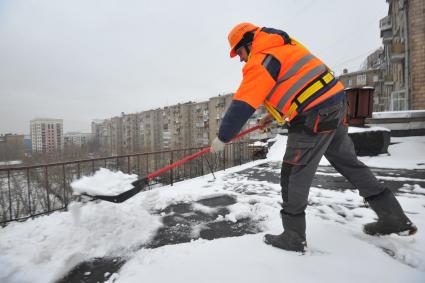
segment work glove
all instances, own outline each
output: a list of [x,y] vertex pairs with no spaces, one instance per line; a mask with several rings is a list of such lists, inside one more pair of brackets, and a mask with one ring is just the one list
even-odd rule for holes
[[212,142],[211,145],[211,153],[218,153],[223,151],[225,147],[225,143],[221,141],[217,136]]
[[269,132],[271,131],[272,121],[272,115],[268,114],[262,118],[258,120],[258,125],[261,127],[260,130],[263,133]]

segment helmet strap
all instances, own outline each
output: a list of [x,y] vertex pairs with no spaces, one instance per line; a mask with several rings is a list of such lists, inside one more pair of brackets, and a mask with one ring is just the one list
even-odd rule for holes
[[250,55],[251,48],[251,44],[245,44],[244,47],[246,51],[248,56]]

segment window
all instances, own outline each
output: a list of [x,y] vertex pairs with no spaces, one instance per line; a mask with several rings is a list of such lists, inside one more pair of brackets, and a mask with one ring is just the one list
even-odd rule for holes
[[393,111],[399,111],[408,110],[407,100],[407,96],[405,90],[400,90],[396,91],[393,91],[391,94],[390,110]]
[[367,77],[366,74],[361,74],[363,75],[357,75],[357,85],[362,86],[366,85],[366,81]]

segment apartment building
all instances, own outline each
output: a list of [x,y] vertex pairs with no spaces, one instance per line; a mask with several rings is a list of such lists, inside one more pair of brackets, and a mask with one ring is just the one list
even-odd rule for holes
[[209,127],[210,129],[209,122],[209,105],[208,101],[204,102],[194,103],[192,106],[192,117],[191,122],[192,120],[191,127],[192,131],[191,140],[192,146],[197,147],[204,147],[209,145]]
[[425,1],[421,0],[387,0],[389,7],[388,15],[380,21],[381,36],[383,41],[385,58],[383,71],[384,83],[384,95],[388,97],[388,101],[387,110],[395,111],[400,110],[416,110],[425,109],[425,5]]
[[[164,142],[164,138],[162,132],[164,128],[163,122],[166,118],[166,115],[163,115],[164,111],[160,109],[156,109],[154,110],[150,110],[139,113],[139,135],[141,150],[146,152],[151,151],[155,151],[160,150],[163,146]],[[168,127],[168,119],[164,126],[168,129],[164,130],[169,132]],[[169,139],[166,141],[169,142]]]
[[208,102],[209,114],[209,143],[218,135],[219,127],[228,107],[230,106],[232,99],[232,94],[225,94],[210,98]]
[[64,134],[64,146],[75,146],[80,147],[84,145],[89,143],[94,140],[94,134],[90,133],[73,132],[69,132]]
[[140,120],[138,114],[126,114],[122,113],[122,149],[124,153],[132,153],[140,151],[141,147],[140,146],[140,138],[139,140],[140,132],[140,128],[139,124]]
[[109,138],[110,152],[115,155],[118,155],[125,154],[122,144],[123,144],[123,122],[121,117],[117,116],[110,119],[110,121],[108,124],[108,131],[110,134]]
[[[161,108],[149,110],[133,114],[123,114],[119,117],[103,120],[96,120],[92,122],[92,133],[103,149],[113,154],[123,154],[139,152],[147,152],[171,149],[208,146],[212,140],[218,133],[220,124],[232,100],[232,94],[226,94],[210,98],[208,101],[198,102],[187,102]],[[247,122],[244,129],[256,125],[258,119],[264,115],[265,111],[264,107],[260,107]],[[243,138],[245,140],[262,138],[257,133],[253,133]]]
[[170,145],[169,148],[184,148],[191,147],[193,143],[192,138],[192,102],[186,102],[188,103],[179,104],[168,107],[169,111],[165,116],[169,119]]
[[59,151],[63,149],[64,142],[63,131],[63,119],[57,119],[43,118],[41,119],[34,119],[30,121],[30,132],[32,143],[32,152],[52,152]]
[[109,152],[111,147],[110,146],[110,120],[106,119],[104,120],[96,120],[92,121],[91,128],[91,133],[92,133],[94,137],[94,141],[98,144],[98,146],[108,152]]

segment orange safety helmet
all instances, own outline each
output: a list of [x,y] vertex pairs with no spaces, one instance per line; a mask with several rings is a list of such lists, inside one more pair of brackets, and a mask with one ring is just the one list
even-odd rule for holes
[[236,46],[242,39],[245,33],[252,31],[257,29],[259,27],[250,23],[244,22],[237,25],[230,31],[228,35],[228,39],[231,49],[230,53],[230,57],[232,58],[236,56],[236,53],[234,49]]

